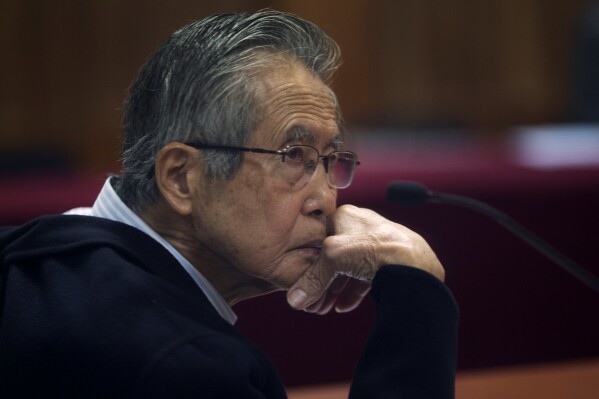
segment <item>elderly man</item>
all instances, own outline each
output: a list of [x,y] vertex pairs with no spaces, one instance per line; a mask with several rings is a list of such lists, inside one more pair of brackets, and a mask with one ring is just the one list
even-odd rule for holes
[[350,395],[355,398],[452,397],[453,389],[457,309],[443,282],[445,272],[432,250],[419,235],[366,209],[350,206],[336,207],[337,190],[350,185],[359,157],[344,148],[338,105],[328,84],[340,61],[337,45],[313,24],[287,14],[265,11],[256,13],[218,15],[194,22],[174,33],[145,64],[131,88],[124,114],[123,174],[108,178],[92,209],[76,209],[65,215],[44,217],[0,234],[0,256],[5,297],[0,339],[0,394],[4,397],[128,397],[283,398],[286,393],[270,360],[235,330],[232,304],[277,290],[286,290],[291,307],[322,314],[334,308],[341,313],[355,308],[371,288],[377,311],[377,323],[358,366]]

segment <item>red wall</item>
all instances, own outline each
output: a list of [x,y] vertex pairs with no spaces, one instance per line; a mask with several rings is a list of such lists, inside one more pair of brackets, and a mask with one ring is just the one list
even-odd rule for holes
[[[480,143],[450,142],[418,148],[378,137],[371,146],[366,139],[356,145],[362,161],[353,187],[340,192],[340,202],[371,208],[391,219],[414,229],[427,238],[446,268],[448,285],[457,299],[461,310],[459,354],[459,367],[463,369],[573,358],[599,357],[599,295],[576,280],[493,221],[471,211],[447,205],[429,204],[414,209],[388,203],[385,198],[387,183],[394,180],[411,180],[423,182],[432,190],[472,196],[499,208],[570,257],[599,275],[599,254],[597,250],[599,235],[599,168],[595,166],[538,170],[517,163],[505,143]],[[268,352],[278,365],[286,382],[291,385],[350,379],[354,366],[371,327],[374,315],[371,303],[367,301],[351,314],[316,316],[289,309],[282,292],[236,305],[239,328]],[[91,205],[106,174],[31,173],[26,175],[0,176],[0,225],[15,224],[45,213],[56,213],[81,205]]]

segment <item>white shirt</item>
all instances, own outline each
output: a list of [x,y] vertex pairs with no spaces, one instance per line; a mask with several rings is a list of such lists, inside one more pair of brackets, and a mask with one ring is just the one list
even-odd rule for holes
[[225,300],[203,275],[178,251],[165,239],[161,236],[148,225],[123,202],[113,188],[108,177],[92,208],[76,208],[65,212],[65,214],[90,216],[99,217],[123,223],[136,228],[153,238],[170,252],[179,262],[184,269],[197,284],[220,315],[231,324],[234,324],[237,318],[234,312]]

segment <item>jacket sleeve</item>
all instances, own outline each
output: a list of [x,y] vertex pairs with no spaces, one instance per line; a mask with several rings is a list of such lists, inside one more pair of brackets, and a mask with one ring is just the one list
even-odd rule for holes
[[442,282],[426,272],[415,268],[403,266],[385,266],[377,274],[374,280],[371,295],[375,303],[376,313],[375,326],[358,364],[349,395],[350,399],[366,398],[370,399],[385,398],[422,398],[433,399],[454,397],[454,382],[456,365],[458,310],[456,302],[448,289]]

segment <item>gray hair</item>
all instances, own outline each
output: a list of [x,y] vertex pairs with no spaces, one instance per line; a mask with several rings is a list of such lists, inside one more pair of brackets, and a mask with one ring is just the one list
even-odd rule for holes
[[[299,62],[321,79],[325,84],[330,84],[333,74],[340,64],[340,51],[336,43],[314,24],[289,14],[268,10],[255,13],[220,14],[196,21],[182,28],[170,36],[141,69],[131,88],[125,105],[122,155],[123,161],[123,172],[115,187],[123,201],[133,209],[138,211],[155,202],[159,196],[154,174],[155,158],[161,148],[172,141],[185,142],[193,141],[220,145],[243,146],[262,119],[263,114],[256,93],[257,79],[264,78],[266,69],[287,62]],[[208,176],[212,178],[231,178],[238,170],[242,161],[241,153],[203,150]]]

